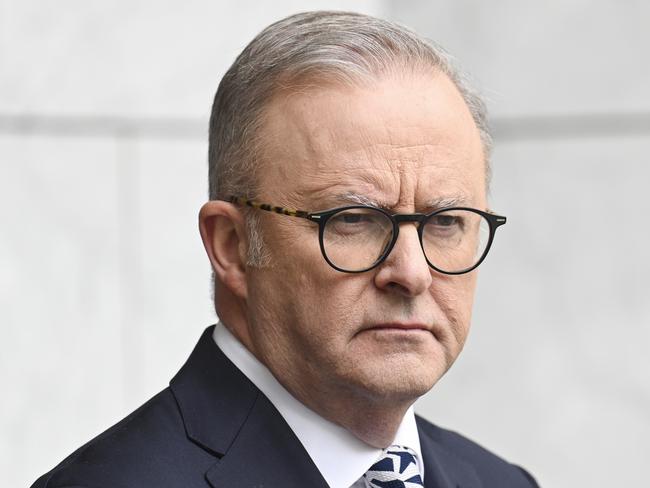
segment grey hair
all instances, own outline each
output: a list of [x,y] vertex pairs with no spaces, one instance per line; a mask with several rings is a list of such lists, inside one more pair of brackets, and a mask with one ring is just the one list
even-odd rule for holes
[[256,213],[252,211],[248,211],[246,214],[246,225],[248,236],[247,261],[247,266],[260,268],[269,266],[271,262],[271,257],[265,245],[260,229],[259,221],[260,217],[260,213]]
[[[209,139],[209,199],[224,199],[231,195],[241,195],[252,199],[257,192],[257,172],[260,167],[262,117],[264,108],[275,94],[311,83],[318,86],[326,83],[357,86],[389,74],[398,74],[407,70],[424,73],[436,70],[448,76],[456,86],[468,107],[482,139],[486,169],[486,182],[490,179],[489,157],[492,145],[485,104],[446,51],[403,26],[363,14],[327,11],[316,11],[293,15],[270,25],[249,43],[223,77],[216,93],[210,118]],[[253,235],[256,245],[260,246],[259,236]],[[257,226],[247,226],[255,234]]]

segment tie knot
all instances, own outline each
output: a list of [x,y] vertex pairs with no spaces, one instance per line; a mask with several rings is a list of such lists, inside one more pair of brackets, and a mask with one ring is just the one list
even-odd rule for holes
[[405,447],[393,445],[384,450],[380,459],[368,469],[364,476],[366,483],[369,488],[422,488],[423,484],[415,455],[413,451]]

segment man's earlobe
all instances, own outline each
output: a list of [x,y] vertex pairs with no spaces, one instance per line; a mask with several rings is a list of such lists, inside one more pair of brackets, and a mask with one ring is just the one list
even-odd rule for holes
[[243,299],[247,298],[247,291],[245,253],[246,240],[245,229],[245,223],[242,215],[232,204],[222,201],[209,201],[203,205],[199,213],[199,224],[202,240],[218,282],[224,285],[236,296]]

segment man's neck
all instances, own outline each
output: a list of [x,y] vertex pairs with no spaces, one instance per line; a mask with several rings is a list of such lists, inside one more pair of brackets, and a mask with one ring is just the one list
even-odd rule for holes
[[[301,388],[301,384],[288,381],[280,375],[274,374],[279,383],[298,400],[312,410],[324,418],[343,427],[359,439],[369,445],[378,448],[385,448],[392,442],[405,414],[414,402],[414,399],[402,399],[389,402],[385,397],[374,399],[365,394],[359,394],[351,389],[343,394],[338,391],[333,391],[336,387],[329,388],[318,381],[308,382],[312,385],[320,383],[320,388],[316,391],[313,386]],[[237,319],[235,314],[224,314],[222,322],[234,337],[261,362],[266,363],[257,355],[247,330],[247,325],[245,321]],[[332,399],[344,399],[334,403]]]
[[[296,435],[330,486],[352,486],[378,458],[381,454],[381,450],[367,442],[337,421],[331,421],[301,402],[293,395],[274,377],[269,369],[261,362],[223,325],[217,325],[213,333],[214,340],[223,352],[262,392],[272,403]],[[412,409],[406,412],[394,437],[386,443],[407,446],[416,452],[419,466],[422,473],[421,452],[417,427]],[[367,419],[362,422],[372,431],[372,426]]]
[[391,444],[404,417],[413,402],[392,403],[388,408],[384,398],[381,404],[366,397],[361,397],[351,394],[346,396],[346,403],[333,403],[328,400],[334,396],[323,390],[316,396],[311,392],[307,394],[297,390],[288,389],[297,399],[323,417],[345,428],[355,436],[370,446],[383,449]]

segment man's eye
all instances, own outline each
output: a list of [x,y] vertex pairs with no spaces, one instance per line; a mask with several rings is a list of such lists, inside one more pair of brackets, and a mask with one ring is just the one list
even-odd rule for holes
[[437,215],[432,218],[430,222],[431,223],[437,226],[444,227],[449,227],[460,224],[460,220],[458,217],[451,215]]
[[347,224],[355,224],[360,223],[364,221],[368,221],[368,220],[367,216],[360,213],[348,213],[341,216],[340,219],[343,222]]
[[358,226],[363,225],[374,224],[378,221],[378,216],[373,213],[369,212],[359,211],[348,211],[335,215],[332,220],[332,223],[338,225],[347,225],[351,226],[355,225]]
[[465,230],[465,220],[462,215],[442,214],[431,216],[424,229],[424,234],[427,239],[435,238],[435,239],[456,237],[462,234]]
[[339,234],[362,234],[367,235],[370,233],[384,232],[386,228],[391,227],[385,216],[378,212],[361,210],[359,211],[346,211],[333,216],[328,222],[327,229]]

